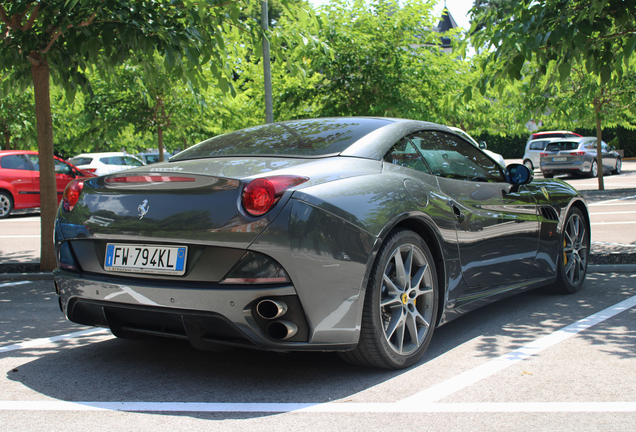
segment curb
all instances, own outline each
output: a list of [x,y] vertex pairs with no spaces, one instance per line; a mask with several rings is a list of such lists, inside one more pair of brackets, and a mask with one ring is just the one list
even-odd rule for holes
[[20,280],[18,281],[25,280],[53,280],[54,278],[52,272],[39,272],[37,273],[0,273],[0,280]]

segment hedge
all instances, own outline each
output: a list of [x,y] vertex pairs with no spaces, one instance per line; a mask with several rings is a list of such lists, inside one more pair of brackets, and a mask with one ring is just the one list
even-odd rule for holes
[[[522,159],[524,154],[525,148],[529,135],[519,136],[506,136],[506,137],[484,133],[473,137],[478,141],[486,141],[488,150],[501,154],[506,159]],[[624,157],[636,157],[636,130],[631,130],[619,126],[619,127],[603,129],[602,134],[603,141],[624,151]],[[596,136],[596,128],[577,128],[572,131],[583,136]]]

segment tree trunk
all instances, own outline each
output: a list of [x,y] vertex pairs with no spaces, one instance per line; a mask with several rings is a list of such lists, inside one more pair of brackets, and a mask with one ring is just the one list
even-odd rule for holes
[[159,158],[159,162],[164,162],[164,158],[163,156],[164,152],[163,137],[163,131],[161,125],[158,125],[157,129],[158,135],[158,144]]
[[47,60],[34,50],[30,55],[32,76],[34,85],[35,109],[37,128],[39,161],[40,179],[41,236],[41,246],[40,267],[41,271],[52,271],[56,266],[53,235],[57,204],[57,192],[53,151],[53,132],[50,99],[50,72]]
[[602,144],[601,146],[602,138],[601,120],[600,109],[600,102],[594,101],[595,112],[596,118],[597,142],[597,153],[598,175],[598,184],[599,190],[604,190],[603,168],[602,151]]
[[10,141],[11,134],[7,127],[3,134],[4,136],[4,150],[11,150],[11,146]]
[[164,162],[164,149],[163,132],[162,125],[165,118],[165,113],[163,101],[161,97],[157,96],[156,100],[159,107],[160,107],[161,113],[160,115],[156,115],[158,127],[157,126],[158,136],[158,144],[159,158],[159,162]]
[[188,147],[187,140],[185,136],[182,137],[183,143],[183,150],[187,149]]

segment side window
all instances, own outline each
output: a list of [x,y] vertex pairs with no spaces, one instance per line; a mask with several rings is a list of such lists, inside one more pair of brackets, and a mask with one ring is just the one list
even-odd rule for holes
[[143,166],[143,164],[138,160],[133,157],[128,156],[124,156],[123,158],[124,160],[124,164],[128,166],[133,166],[137,167],[139,166]]
[[25,155],[4,155],[0,160],[0,167],[6,169],[31,170],[31,166],[28,161]]
[[415,134],[411,139],[420,150],[425,160],[435,175],[448,178],[472,181],[505,182],[505,178],[498,164],[483,154],[480,150],[461,138],[438,131],[426,131]]
[[394,145],[384,157],[384,161],[429,174],[431,173],[428,167],[427,167],[420,154],[409,140],[404,137],[401,141]]
[[39,171],[39,155],[37,154],[29,154],[28,156],[34,168],[33,169],[37,171]]
[[59,174],[72,174],[72,168],[68,165],[60,160],[54,159],[55,168],[55,172]]
[[112,156],[110,157],[106,157],[100,158],[101,162],[107,165],[125,165],[125,162],[122,156]]

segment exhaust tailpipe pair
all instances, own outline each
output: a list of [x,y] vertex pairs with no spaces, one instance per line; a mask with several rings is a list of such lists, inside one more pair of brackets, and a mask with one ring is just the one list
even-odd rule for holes
[[[268,320],[275,320],[281,317],[287,313],[288,307],[286,303],[279,300],[266,299],[259,302],[256,307],[256,311],[261,318]],[[286,340],[292,337],[297,333],[298,329],[297,325],[287,320],[280,320],[271,322],[267,325],[266,330],[267,334],[274,339],[281,340]]]

